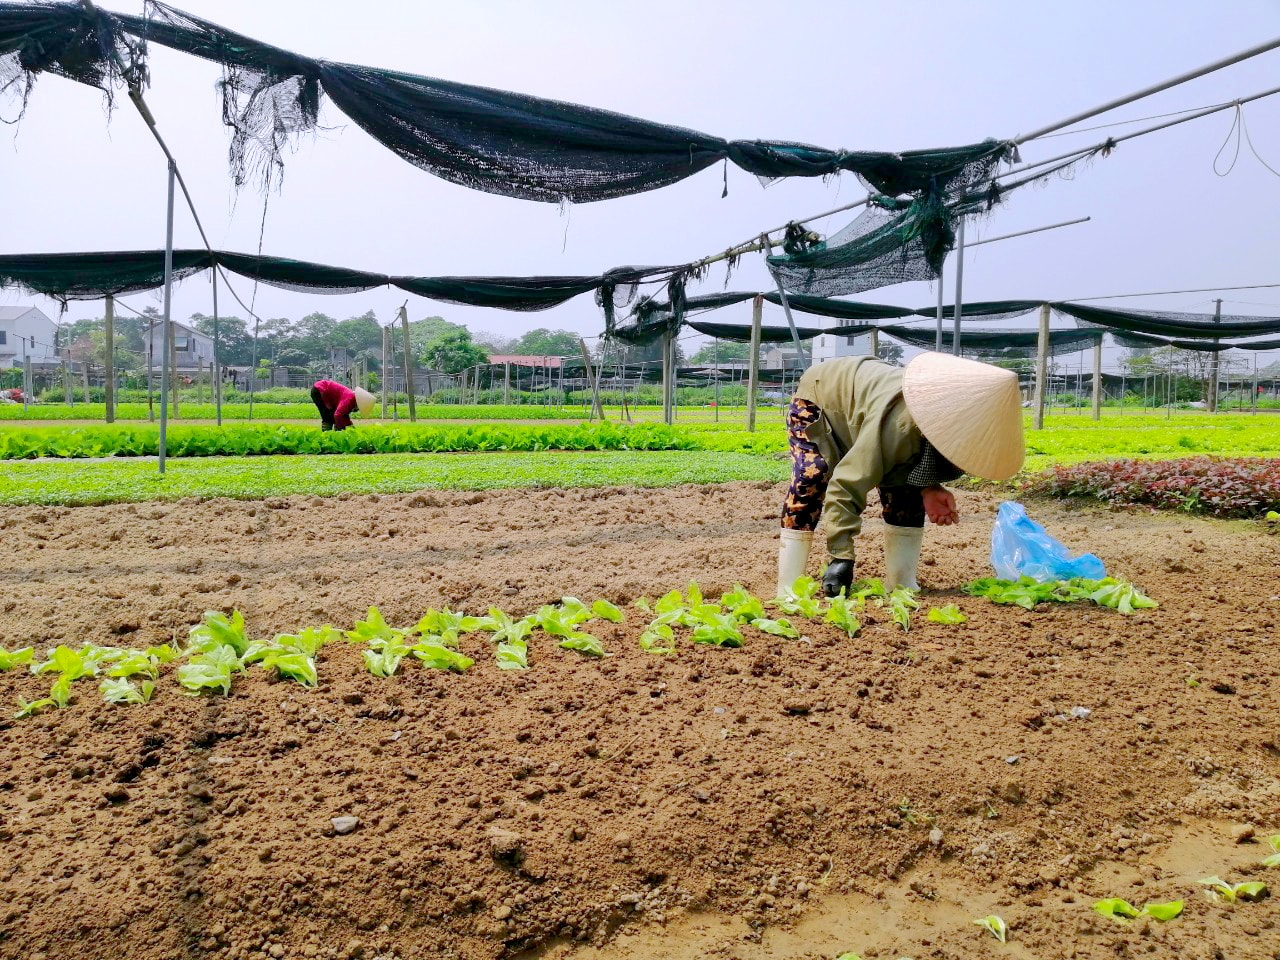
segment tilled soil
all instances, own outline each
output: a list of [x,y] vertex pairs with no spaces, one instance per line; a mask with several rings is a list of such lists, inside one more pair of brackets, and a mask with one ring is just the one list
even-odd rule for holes
[[[1097,551],[1114,574],[1137,582],[1163,606],[1128,617],[1094,607],[1004,608],[959,593],[961,584],[984,573],[995,496],[963,493],[961,525],[929,529],[921,573],[926,600],[907,634],[870,606],[855,640],[815,622],[798,641],[750,633],[743,650],[683,646],[670,658],[644,653],[635,642],[645,618],[632,608],[624,625],[592,624],[612,656],[591,661],[535,636],[527,673],[499,672],[483,634],[462,639],[476,666],[460,677],[407,664],[390,680],[365,673],[357,648],[334,644],[321,653],[319,689],[272,681],[256,667],[224,698],[184,697],[168,671],[149,706],[109,707],[84,680],[70,708],[0,726],[0,956],[18,958],[303,958],[696,957],[828,957],[853,948],[867,957],[1279,957],[1276,901],[1217,905],[1197,890],[1199,876],[1280,880],[1261,865],[1267,834],[1280,832],[1280,707],[1277,702],[1280,539],[1247,525],[1033,504],[1031,512],[1068,543]],[[6,565],[0,573],[0,647],[91,642],[142,646],[182,636],[205,610],[240,608],[257,636],[327,621],[345,627],[376,603],[390,622],[412,623],[430,606],[523,613],[566,594],[624,604],[696,580],[712,595],[740,582],[763,594],[773,588],[778,487],[739,484],[664,490],[520,491],[0,510]],[[1100,896],[1187,901],[1182,919],[1117,926],[1089,909]],[[45,695],[49,677],[0,673],[0,703]],[[858,573],[881,572],[880,523],[871,509]],[[927,623],[923,608],[954,601],[971,617],[959,628]],[[1002,946],[969,921],[994,912],[1011,924],[1011,943]],[[349,834],[334,830],[342,816],[359,820]]]

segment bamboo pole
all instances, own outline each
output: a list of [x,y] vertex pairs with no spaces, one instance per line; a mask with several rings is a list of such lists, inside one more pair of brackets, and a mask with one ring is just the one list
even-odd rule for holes
[[869,344],[870,346],[869,355],[874,358],[878,358],[880,349],[879,338],[879,329],[873,329],[869,335]]
[[752,323],[749,358],[746,420],[747,430],[753,432],[756,424],[756,396],[759,378],[759,354],[762,316],[764,299],[762,295],[758,295],[753,299]]
[[1044,411],[1047,388],[1046,380],[1049,339],[1050,305],[1046,303],[1041,306],[1037,345],[1036,370],[1034,401],[1034,429],[1039,430],[1044,429]]
[[416,401],[414,387],[412,356],[409,323],[407,315],[407,301],[399,310],[402,329],[404,353],[404,368],[406,391],[408,396],[409,416],[411,422],[416,422]]
[[965,235],[965,218],[961,215],[959,222],[956,249],[955,302],[953,321],[953,355],[962,356],[962,339],[961,332],[962,310],[963,306],[962,299]]
[[83,383],[85,402],[86,404],[90,402],[90,391],[89,387],[90,373],[90,362],[87,358],[83,363]]
[[504,361],[504,382],[503,405],[510,405],[510,361]]
[[387,327],[381,326],[382,341],[381,348],[381,418],[385,421],[387,414],[387,401],[388,381],[390,377],[390,369],[388,365],[388,348],[389,332]]
[[104,381],[105,423],[114,423],[115,415],[115,375],[114,312],[114,297],[108,293],[105,303],[104,334],[104,354],[105,366]]
[[[60,362],[63,386],[64,390],[64,402],[69,406],[74,406],[74,393],[69,361],[64,357]],[[89,401],[86,396],[86,403]]]
[[161,359],[162,363],[160,397],[160,421],[158,447],[158,472],[163,475],[166,467],[168,410],[169,367],[165,360],[172,342],[171,319],[171,304],[173,257],[174,200],[176,173],[176,163],[170,158],[168,165],[168,191],[166,233],[166,248],[164,266],[164,288]]
[[579,343],[584,362],[585,375],[591,388],[591,409],[590,420],[594,421],[598,415],[601,420],[605,419],[599,395],[599,385],[594,375],[589,351],[584,339],[579,336]]
[[[1218,409],[1218,391],[1220,371],[1220,353],[1216,350],[1212,352],[1209,364],[1209,381],[1207,395],[1207,408],[1210,413],[1216,413]],[[1214,323],[1221,323],[1221,308],[1223,300],[1219,298],[1215,300]],[[1213,342],[1215,347],[1219,345],[1219,341],[1216,337]]]
[[672,398],[673,393],[672,386],[672,334],[668,332],[663,334],[661,342],[662,356],[662,399],[663,419],[664,423],[670,425],[673,421]]

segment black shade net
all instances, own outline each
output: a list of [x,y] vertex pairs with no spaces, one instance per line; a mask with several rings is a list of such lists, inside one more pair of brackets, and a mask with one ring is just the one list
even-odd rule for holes
[[851,171],[875,190],[889,196],[947,190],[981,181],[1009,147],[993,141],[958,147],[900,153],[834,150],[786,141],[732,140],[584,106],[371,67],[312,59],[248,38],[162,3],[149,2],[144,18],[89,10],[77,3],[17,3],[0,1],[0,86],[19,86],[24,101],[36,74],[49,71],[103,89],[108,94],[122,82],[146,79],[145,41],[211,60],[222,67],[223,120],[232,130],[231,165],[237,185],[254,176],[268,186],[283,168],[283,153],[299,134],[315,129],[324,95],[361,128],[405,160],[448,181],[489,193],[548,202],[589,202],[651,190],[684,179],[721,160],[763,178],[827,176]]
[[1256,317],[1233,315],[1223,315],[1216,320],[1211,314],[1144,310],[1121,310],[1070,303],[1057,302],[1051,305],[1055,311],[1073,318],[1082,326],[1097,326],[1115,330],[1166,337],[1183,337],[1192,339],[1280,334],[1280,317]]

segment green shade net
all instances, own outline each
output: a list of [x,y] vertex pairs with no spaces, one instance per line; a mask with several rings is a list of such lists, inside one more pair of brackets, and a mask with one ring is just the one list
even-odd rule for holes
[[[921,193],[932,185],[971,182],[1008,148],[993,141],[959,147],[898,153],[835,150],[782,140],[732,140],[588,107],[372,67],[311,59],[252,39],[162,3],[150,2],[145,17],[87,11],[78,3],[28,4],[0,0],[0,84],[19,87],[24,101],[36,74],[49,71],[109,91],[127,76],[145,77],[145,41],[207,59],[222,66],[223,121],[232,129],[231,163],[237,185],[252,177],[269,185],[283,168],[283,155],[301,133],[315,130],[323,95],[371,136],[405,160],[448,181],[486,192],[545,202],[589,202],[651,190],[684,179],[717,162],[730,162],[761,178],[828,176],[851,171],[878,192],[891,196]],[[120,53],[127,67],[122,71],[114,63]]]
[[1123,310],[1097,307],[1076,303],[1056,302],[1051,305],[1055,311],[1073,318],[1080,324],[1155,336],[1195,339],[1248,336],[1280,333],[1280,317],[1257,317],[1234,315],[1223,315],[1215,321],[1213,314],[1141,310]]

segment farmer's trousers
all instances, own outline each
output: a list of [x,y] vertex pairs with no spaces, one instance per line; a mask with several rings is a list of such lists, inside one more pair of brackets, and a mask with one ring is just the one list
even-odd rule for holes
[[[806,437],[806,428],[818,420],[822,410],[811,401],[797,398],[791,402],[787,416],[789,447],[792,464],[792,477],[782,509],[781,524],[783,528],[812,531],[816,529],[821,515],[825,494],[835,464],[828,464],[816,445]],[[896,527],[924,527],[925,514],[921,488],[907,486],[878,487],[885,522]]]

